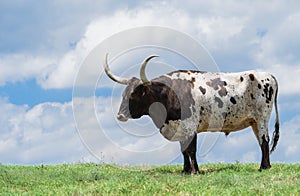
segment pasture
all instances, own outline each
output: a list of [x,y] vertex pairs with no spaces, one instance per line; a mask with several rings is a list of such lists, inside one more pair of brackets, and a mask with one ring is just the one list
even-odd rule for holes
[[112,165],[82,164],[46,165],[32,166],[14,166],[0,165],[0,195],[58,195],[300,195],[300,164],[273,164],[270,170],[258,172],[259,164],[243,164],[237,163],[233,164],[200,164],[200,173],[196,175],[181,175],[182,165],[151,166],[131,167],[120,167]]

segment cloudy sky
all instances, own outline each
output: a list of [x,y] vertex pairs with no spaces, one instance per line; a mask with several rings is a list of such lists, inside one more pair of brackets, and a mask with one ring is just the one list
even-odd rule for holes
[[[205,1],[187,0],[183,1],[126,1],[82,0],[72,1],[60,0],[48,1],[18,0],[14,1],[2,0],[0,4],[0,156],[1,164],[49,164],[99,161],[134,164],[160,164],[172,162],[181,162],[179,144],[166,141],[157,131],[147,117],[136,121],[121,123],[116,121],[115,116],[124,86],[115,84],[103,76],[101,65],[103,57],[96,55],[97,49],[112,36],[129,29],[147,26],[167,27],[185,34],[203,45],[209,52],[220,71],[229,72],[248,70],[257,70],[271,72],[279,81],[279,104],[281,125],[280,130],[280,140],[276,150],[271,157],[271,162],[300,162],[300,81],[300,4],[297,0],[279,1],[229,1],[223,2],[215,0]],[[230,134],[227,138],[223,135],[199,135],[199,143],[203,150],[198,150],[199,163],[218,162],[260,162],[261,155],[260,149],[252,131],[247,129],[238,133]],[[75,84],[82,72],[91,72],[96,80],[81,79],[94,87],[93,91],[87,93]],[[187,62],[179,61],[182,65],[157,70],[164,73],[168,70],[190,68]],[[117,73],[129,76],[135,70],[117,68]],[[136,51],[135,65],[146,56],[138,55],[140,51]],[[269,124],[270,136],[274,126],[274,113]],[[115,47],[121,47],[121,43],[106,45],[108,51]],[[98,68],[83,67],[91,60]],[[115,61],[116,67],[118,60],[126,65],[128,59],[121,57]],[[165,56],[160,61],[173,62]],[[74,84],[80,95],[73,93]],[[147,35],[140,35],[142,39],[147,40]],[[173,40],[163,43],[172,45]],[[147,52],[147,48],[141,49],[143,53]]]

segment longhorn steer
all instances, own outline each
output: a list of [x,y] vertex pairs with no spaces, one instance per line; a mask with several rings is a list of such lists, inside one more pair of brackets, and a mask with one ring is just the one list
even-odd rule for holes
[[[271,167],[269,156],[275,149],[279,138],[279,118],[277,104],[278,85],[275,77],[268,73],[251,71],[235,73],[215,73],[186,70],[179,70],[161,76],[150,81],[146,78],[145,69],[148,61],[157,56],[151,56],[145,59],[141,66],[140,73],[140,79],[134,77],[130,79],[123,78],[113,75],[108,67],[106,54],[104,66],[107,75],[116,82],[127,85],[123,93],[123,97],[117,118],[121,121],[125,121],[131,118],[136,119],[144,115],[149,115],[160,130],[161,134],[168,140],[180,142],[184,160],[184,165],[183,172],[188,173],[194,173],[199,172],[196,157],[196,153],[197,133],[206,132],[223,132],[227,135],[231,132],[238,131],[251,126],[261,148],[262,154],[260,169],[267,169]],[[269,149],[269,143],[268,124],[274,101],[275,103],[276,119],[271,151]]]

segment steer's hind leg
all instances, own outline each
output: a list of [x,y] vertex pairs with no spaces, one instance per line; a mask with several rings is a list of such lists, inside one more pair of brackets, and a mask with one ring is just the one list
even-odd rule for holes
[[189,174],[194,174],[198,172],[199,171],[197,162],[196,157],[197,139],[197,134],[195,134],[192,138],[187,140],[188,141],[180,142],[183,155],[184,159],[184,163],[183,172]]
[[262,139],[261,149],[262,153],[262,158],[261,163],[260,170],[265,169],[267,169],[271,168],[270,160],[269,156],[270,158],[269,149],[269,136],[267,135],[263,135],[261,139]]
[[[269,139],[268,130],[267,126],[263,125],[260,126],[256,123],[252,125],[252,128],[258,140],[259,144],[261,148],[262,156],[260,168],[259,170],[267,169],[271,168],[270,159],[269,143]],[[264,124],[266,124],[265,122]]]

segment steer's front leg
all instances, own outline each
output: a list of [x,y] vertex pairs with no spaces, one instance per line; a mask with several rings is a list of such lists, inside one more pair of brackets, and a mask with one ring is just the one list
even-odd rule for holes
[[180,142],[181,148],[182,153],[184,158],[184,163],[183,172],[187,174],[195,174],[199,171],[197,162],[196,157],[197,139],[197,135],[196,133],[193,137],[183,142]]
[[182,173],[189,174],[191,173],[191,165],[189,156],[187,152],[185,151],[183,151],[182,154],[183,154],[184,162],[183,169]]

